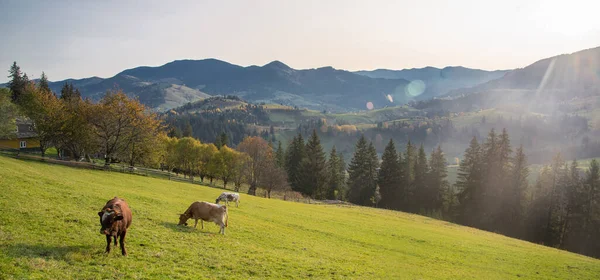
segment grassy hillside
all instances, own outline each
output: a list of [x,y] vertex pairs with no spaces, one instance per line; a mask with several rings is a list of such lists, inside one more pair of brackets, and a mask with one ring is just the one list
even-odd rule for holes
[[[598,279],[600,275],[600,261],[586,257],[428,218],[396,212],[369,208],[325,205],[311,205],[252,197],[242,195],[240,207],[230,209],[229,225],[225,236],[218,235],[218,226],[206,223],[204,230],[176,227],[177,214],[182,212],[195,200],[213,200],[222,190],[126,174],[76,169],[17,160],[0,156],[0,275],[1,279],[44,278],[55,279],[146,278],[236,278],[314,278],[461,279]],[[99,222],[96,214],[108,199],[116,195],[126,198],[133,212],[133,222],[127,237],[129,257],[122,257],[116,249],[109,255],[104,254],[105,238],[99,234]]]

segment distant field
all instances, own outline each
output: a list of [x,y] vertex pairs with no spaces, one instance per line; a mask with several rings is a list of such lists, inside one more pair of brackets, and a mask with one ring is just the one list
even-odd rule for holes
[[[346,113],[334,113],[325,114],[321,111],[301,109],[303,110],[271,110],[269,113],[270,120],[274,122],[286,122],[284,123],[299,122],[308,119],[321,118],[326,119],[329,124],[340,123],[358,125],[374,125],[379,122],[382,122],[409,118],[419,116],[422,112],[414,108],[403,106],[397,106],[372,110],[368,110]],[[286,109],[286,106],[279,107],[269,104],[268,103],[267,108],[274,109]]]
[[[0,156],[0,279],[42,278],[47,279],[246,279],[250,278],[421,279],[600,279],[600,260],[590,258],[420,216],[371,208],[325,205],[312,205],[253,197],[242,194],[240,208],[230,208],[229,226],[225,236],[218,235],[218,226],[206,223],[205,230],[176,227],[177,214],[185,210],[191,202],[198,200],[213,200],[222,190],[195,185],[126,174],[78,169],[18,160]],[[131,206],[134,218],[126,242],[130,256],[123,258],[116,249],[109,255],[104,254],[105,238],[99,234],[97,213],[107,200],[116,195],[125,198]]]
[[475,112],[466,112],[459,115],[451,118],[452,122],[457,127],[462,127],[472,125],[477,123],[481,123],[484,116],[486,118],[486,122],[495,123],[500,116],[506,119],[512,118],[517,119],[521,116],[530,115],[541,115],[534,113],[519,113],[508,110],[505,110],[494,108],[490,109],[486,109]]

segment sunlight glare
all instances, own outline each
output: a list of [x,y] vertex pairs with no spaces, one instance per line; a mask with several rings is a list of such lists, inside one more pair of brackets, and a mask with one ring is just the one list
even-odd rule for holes
[[410,97],[416,97],[420,95],[425,91],[426,87],[425,83],[421,80],[413,80],[407,85],[405,89],[405,93]]

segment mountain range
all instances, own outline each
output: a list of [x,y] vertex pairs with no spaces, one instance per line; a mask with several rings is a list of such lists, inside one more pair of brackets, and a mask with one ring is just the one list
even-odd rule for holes
[[[112,77],[106,79],[95,77],[50,82],[50,88],[58,93],[65,82],[71,83],[81,91],[83,96],[97,100],[108,90],[119,88],[129,95],[139,98],[141,102],[154,109],[162,111],[214,95],[236,95],[252,102],[276,103],[313,109],[332,111],[349,111],[366,109],[366,105],[369,101],[377,108],[404,103],[414,99],[421,100],[448,93],[452,89],[464,86],[473,86],[500,76],[506,71],[485,71],[459,67],[411,69],[397,71],[391,70],[382,70],[353,72],[326,67],[299,70],[294,69],[279,61],[274,61],[263,66],[251,66],[245,67],[214,59],[202,60],[177,60],[158,67],[141,67],[125,70]],[[407,94],[407,88],[411,81],[417,79],[423,81],[423,90],[415,94]]]
[[215,59],[191,60],[177,60],[158,67],[143,66],[125,70],[109,78],[92,77],[81,79],[69,79],[50,83],[51,89],[58,93],[65,82],[71,83],[81,91],[83,96],[97,100],[108,90],[119,88],[129,95],[139,98],[141,102],[158,111],[163,111],[215,95],[235,95],[254,103],[275,103],[312,109],[343,112],[366,109],[366,104],[370,101],[377,108],[399,105],[412,100],[420,101],[438,98],[460,100],[461,97],[482,93],[480,99],[487,101],[476,106],[490,107],[507,99],[539,105],[536,97],[544,96],[543,100],[586,95],[600,95],[600,47],[569,54],[565,54],[540,60],[526,67],[513,70],[488,71],[461,67],[451,67],[439,68],[431,67],[396,70],[381,69],[354,72],[326,67],[297,70],[277,60],[262,66],[241,66]]

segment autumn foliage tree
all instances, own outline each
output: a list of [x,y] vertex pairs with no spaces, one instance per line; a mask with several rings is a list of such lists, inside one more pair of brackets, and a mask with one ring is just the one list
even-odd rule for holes
[[18,113],[16,105],[11,101],[11,97],[9,89],[0,88],[0,138],[10,138],[15,137],[16,125],[15,119],[16,119]]
[[[136,149],[133,143],[140,139],[142,135],[150,135],[159,128],[159,124],[154,120],[156,116],[148,112],[147,108],[136,99],[131,99],[125,95],[121,90],[114,92],[109,92],[96,104],[91,109],[89,116],[89,120],[93,127],[98,141],[99,149],[104,156],[105,160],[105,165],[109,165],[111,158],[125,154],[129,154],[129,158],[137,158],[131,154],[134,154],[144,149]],[[128,148],[131,148],[131,153],[127,153]],[[143,143],[138,144],[143,146]]]
[[236,174],[239,170],[236,165],[240,159],[237,158],[242,157],[242,154],[230,148],[225,145],[223,145],[219,151],[214,154],[212,160],[214,168],[215,176],[223,181],[223,186],[226,190],[228,181],[234,178]]
[[284,168],[277,165],[276,159],[274,153],[267,153],[266,158],[262,162],[261,166],[262,172],[260,175],[259,182],[260,186],[265,190],[268,198],[271,198],[272,191],[284,191],[290,189],[288,181],[287,174]]
[[44,157],[46,150],[56,142],[57,137],[57,133],[61,128],[61,115],[63,110],[63,106],[56,96],[50,92],[37,87],[34,83],[27,83],[24,88],[19,97],[19,102],[21,110],[33,123],[33,128],[37,135],[39,141],[42,157]]
[[247,175],[247,179],[249,183],[250,187],[247,194],[255,195],[259,182],[259,180],[265,170],[263,169],[265,164],[264,162],[272,158],[273,151],[266,141],[263,138],[254,136],[256,137],[248,137],[243,140],[238,146],[238,150],[245,153],[249,156],[251,160],[248,171]]

